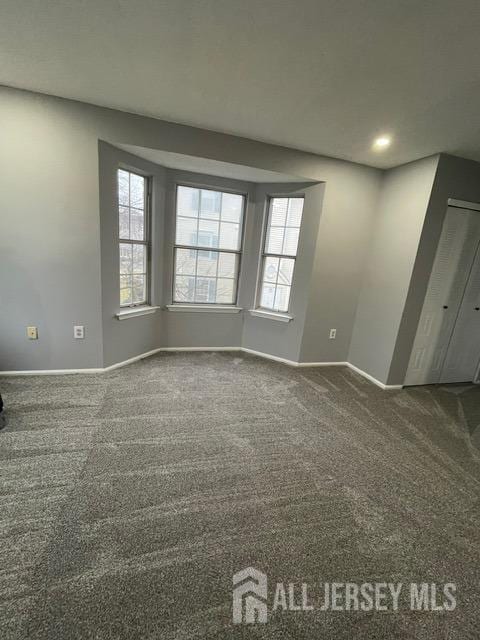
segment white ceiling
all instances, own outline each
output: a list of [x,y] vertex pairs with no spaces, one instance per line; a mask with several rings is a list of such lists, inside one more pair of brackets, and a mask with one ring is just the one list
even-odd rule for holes
[[137,156],[164,167],[191,172],[199,173],[255,183],[274,183],[311,182],[311,179],[256,168],[199,157],[130,145],[124,144],[115,144],[120,148]]
[[[0,83],[62,96],[351,160],[386,168],[441,151],[480,160],[480,2],[476,0],[86,0],[2,0],[0,7]],[[391,148],[380,154],[369,149],[372,138],[384,132],[395,137]]]

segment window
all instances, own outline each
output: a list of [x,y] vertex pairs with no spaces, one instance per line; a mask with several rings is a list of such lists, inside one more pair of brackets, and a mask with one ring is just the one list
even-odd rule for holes
[[182,303],[216,304],[231,305],[236,303],[238,276],[241,248],[241,240],[245,199],[243,195],[178,185],[177,189],[176,208],[176,234],[175,241],[173,302]]
[[120,265],[120,306],[133,306],[147,304],[149,285],[148,268],[150,247],[149,240],[148,178],[120,168],[118,174],[119,249]]
[[288,312],[289,304],[303,210],[304,198],[272,197],[269,206],[268,220],[264,245],[261,286],[260,299],[260,308],[266,309],[278,312]]

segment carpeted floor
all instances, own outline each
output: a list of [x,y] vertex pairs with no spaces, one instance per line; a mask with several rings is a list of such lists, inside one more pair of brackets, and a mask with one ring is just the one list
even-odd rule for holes
[[[345,368],[297,369],[234,353],[162,354],[105,375],[5,378],[0,383],[8,411],[8,427],[0,433],[0,639],[67,640],[71,638],[122,639],[266,638],[271,639],[467,639],[480,638],[480,455],[480,388],[467,385],[384,392]],[[270,601],[274,583],[375,582],[456,582],[458,605],[453,612],[411,611],[402,605],[398,611],[275,611],[266,624],[232,625],[232,574],[251,565],[268,574]]]

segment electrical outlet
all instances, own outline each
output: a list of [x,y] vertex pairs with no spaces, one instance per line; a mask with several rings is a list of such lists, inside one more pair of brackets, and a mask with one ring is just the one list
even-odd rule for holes
[[33,326],[28,326],[27,329],[27,335],[28,339],[33,340],[37,340],[38,338],[38,331],[37,327]]
[[330,330],[329,339],[336,339],[336,329],[334,328]]
[[84,339],[84,326],[80,325],[76,325],[75,327],[74,325],[74,338],[77,339]]

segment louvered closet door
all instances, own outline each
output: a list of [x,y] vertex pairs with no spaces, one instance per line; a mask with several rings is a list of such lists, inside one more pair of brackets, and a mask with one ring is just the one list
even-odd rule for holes
[[480,217],[477,212],[449,207],[447,213],[435,259],[405,381],[405,385],[414,385],[431,384],[440,382],[443,365],[469,275],[480,239]]
[[[478,248],[467,284],[445,360],[441,376],[440,383],[470,382],[474,380],[480,358],[480,248]],[[480,218],[480,211],[475,214]]]

